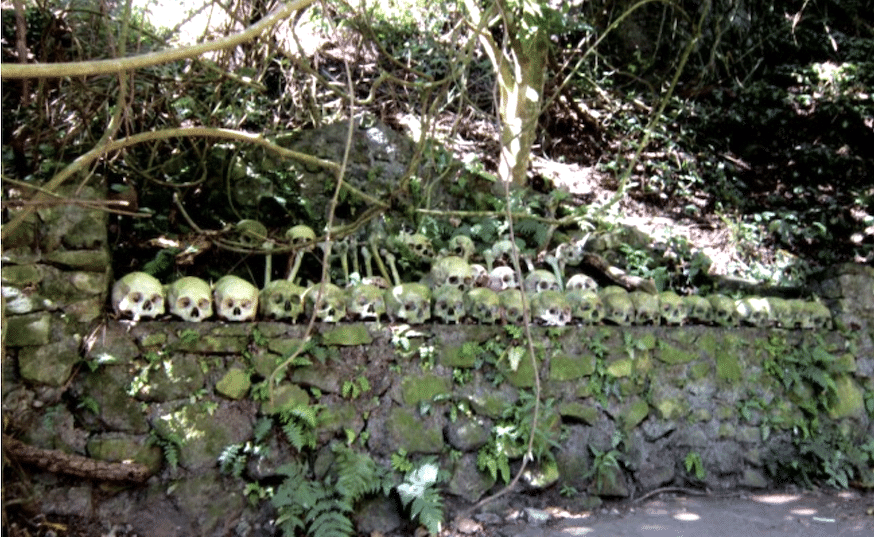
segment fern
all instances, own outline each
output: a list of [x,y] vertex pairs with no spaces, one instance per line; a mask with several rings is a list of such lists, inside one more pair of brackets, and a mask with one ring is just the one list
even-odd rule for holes
[[533,244],[539,247],[545,246],[545,242],[549,239],[549,226],[541,222],[531,219],[521,219],[515,223],[515,231],[517,235],[530,238],[527,244]]
[[316,448],[316,433],[318,407],[306,405],[298,405],[281,411],[279,419],[282,425],[282,429],[289,442],[299,451],[306,447],[312,448]]
[[350,448],[341,444],[335,444],[332,449],[336,458],[334,463],[337,476],[336,490],[349,504],[353,504],[366,495],[380,491],[384,480],[384,474],[368,454],[355,452]]
[[436,535],[440,532],[443,518],[443,512],[442,499],[438,491],[434,487],[439,479],[439,472],[436,462],[432,459],[427,459],[406,476],[404,482],[397,486],[397,490],[403,504],[410,508],[411,517],[418,518],[419,522],[432,534]]
[[218,459],[220,467],[220,471],[225,474],[229,474],[236,478],[240,478],[247,461],[242,444],[233,444],[228,446],[223,450]]

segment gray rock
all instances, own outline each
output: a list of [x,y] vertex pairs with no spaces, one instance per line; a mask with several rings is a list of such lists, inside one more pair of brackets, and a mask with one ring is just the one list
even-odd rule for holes
[[450,480],[447,488],[448,492],[462,498],[467,502],[474,503],[478,501],[490,489],[495,485],[495,481],[488,472],[480,471],[477,467],[477,455],[468,453],[464,455],[454,463]]
[[34,383],[57,387],[66,384],[72,373],[74,366],[80,359],[78,342],[71,338],[67,338],[60,341],[45,344],[41,346],[23,347],[19,354],[19,368],[22,378]]
[[404,519],[396,501],[387,497],[377,497],[363,501],[353,516],[356,528],[360,534],[370,535],[379,534],[387,534],[397,529],[404,523]]
[[51,314],[44,312],[15,316],[8,316],[3,319],[7,323],[6,334],[6,345],[11,347],[22,346],[32,346],[45,345],[49,342],[51,329]]
[[204,375],[200,365],[200,356],[188,354],[182,354],[168,358],[149,367],[147,380],[136,394],[136,398],[147,401],[167,401],[186,398],[200,390],[204,385]]
[[490,440],[491,436],[492,421],[486,418],[475,417],[471,418],[461,417],[455,423],[451,422],[447,424],[445,433],[448,442],[456,449],[463,452],[468,452],[477,450],[484,445]]

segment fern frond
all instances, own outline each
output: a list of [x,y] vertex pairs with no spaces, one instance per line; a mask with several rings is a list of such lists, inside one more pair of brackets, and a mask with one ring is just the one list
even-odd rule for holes
[[333,450],[336,456],[335,462],[337,475],[336,491],[344,498],[353,503],[368,494],[378,491],[381,487],[383,476],[375,461],[367,453],[359,453],[344,445],[338,443]]
[[397,486],[397,490],[404,505],[410,507],[412,517],[417,518],[433,535],[440,532],[443,517],[442,500],[434,486],[439,478],[439,470],[436,463],[432,460],[427,460],[407,475],[404,482]]
[[443,518],[443,512],[442,499],[438,491],[432,488],[427,488],[420,497],[414,499],[410,507],[412,517],[417,517],[420,523],[433,535],[439,534],[441,530]]
[[233,444],[228,446],[223,450],[218,459],[220,466],[220,471],[225,474],[229,474],[236,478],[241,476],[246,463],[246,456],[242,453],[243,449],[243,444]]

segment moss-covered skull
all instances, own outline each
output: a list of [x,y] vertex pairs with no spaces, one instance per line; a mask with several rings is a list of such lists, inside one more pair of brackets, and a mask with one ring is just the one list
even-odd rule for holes
[[475,288],[468,291],[465,295],[465,307],[469,316],[470,316],[480,324],[495,324],[501,319],[501,306],[499,296],[496,292],[488,288]]
[[238,322],[255,320],[258,311],[259,291],[253,284],[239,277],[232,275],[228,275],[219,279],[215,284],[213,295],[217,315],[224,320]]
[[291,245],[295,247],[300,247],[306,244],[308,249],[314,248],[316,239],[316,235],[313,229],[306,225],[301,224],[291,227],[286,233],[286,239],[290,241]]
[[520,289],[511,289],[502,290],[498,294],[503,318],[507,324],[521,325],[524,321],[524,313],[522,293]]
[[267,284],[261,291],[259,298],[259,306],[262,317],[267,319],[296,321],[304,312],[303,297],[306,289],[286,280],[276,280]]
[[594,279],[587,275],[583,274],[575,274],[568,279],[565,285],[565,290],[568,291],[577,289],[582,290],[589,290],[594,291],[598,289],[598,286]]
[[464,319],[466,312],[464,301],[464,292],[455,286],[445,285],[437,288],[433,293],[432,298],[432,315],[440,322],[447,324],[458,324]]
[[428,321],[431,317],[431,292],[427,285],[416,283],[406,283],[388,289],[385,293],[386,306],[388,315],[391,320],[404,322],[412,324],[421,324]]
[[662,322],[668,325],[681,325],[686,323],[688,317],[686,304],[682,298],[673,291],[665,291],[659,294],[659,298]]
[[789,300],[777,297],[770,297],[766,299],[769,304],[771,312],[771,319],[774,324],[783,328],[792,329],[796,329],[796,317]]
[[433,289],[437,289],[444,286],[449,287],[453,287],[463,292],[473,287],[474,279],[474,273],[469,263],[460,257],[456,256],[449,256],[436,260],[432,265],[429,276],[429,280]]
[[248,247],[253,248],[261,248],[264,243],[268,238],[268,231],[266,227],[258,221],[246,219],[239,222],[233,227],[237,235],[237,240]]
[[166,287],[167,303],[172,314],[187,322],[199,322],[209,318],[213,315],[212,298],[212,290],[209,284],[200,278],[190,276],[181,278]]
[[661,321],[661,317],[659,305],[659,296],[641,291],[634,291],[628,294],[634,307],[634,323],[640,325],[659,325]]
[[597,293],[591,290],[576,289],[566,291],[566,296],[571,305],[572,311],[572,316],[585,324],[596,324],[602,321],[604,317],[604,307],[600,297]]
[[559,291],[560,289],[558,281],[554,273],[548,270],[542,269],[538,269],[529,273],[525,278],[523,283],[525,291],[532,294],[540,293],[546,291]]
[[571,305],[564,293],[556,290],[547,289],[532,296],[532,317],[541,323],[546,326],[565,326],[572,320],[572,310]]
[[317,321],[329,323],[336,323],[342,321],[346,316],[347,298],[343,289],[331,283],[326,282],[322,284],[315,284],[307,288],[304,297],[305,312],[307,316],[315,316]]
[[737,326],[740,320],[735,301],[729,297],[721,294],[716,294],[708,296],[711,306],[713,322],[721,326]]
[[500,266],[511,266],[514,253],[519,250],[516,245],[512,241],[504,239],[496,242],[482,254],[487,263],[487,266],[490,271],[494,268],[496,264]]
[[376,321],[381,319],[386,313],[386,307],[384,295],[384,289],[372,284],[362,283],[347,289],[347,313],[350,318],[354,320],[365,321]]
[[760,327],[773,326],[773,317],[770,304],[767,299],[760,297],[747,297],[737,301],[737,310],[743,323],[748,325]]
[[154,277],[144,272],[133,272],[124,276],[113,284],[111,295],[111,300],[114,310],[118,315],[132,318],[135,322],[143,318],[152,318],[165,313],[165,293],[162,284]]
[[479,264],[471,264],[470,266],[473,273],[474,283],[473,282],[474,287],[488,287],[490,282],[489,274],[487,270],[483,265]]
[[403,233],[398,236],[398,240],[415,256],[423,261],[431,261],[435,256],[435,251],[430,239],[424,235],[418,233],[410,234]]
[[795,315],[795,323],[796,327],[804,329],[830,329],[832,326],[832,318],[831,311],[823,304],[817,301],[793,300],[791,306]]
[[634,305],[628,293],[615,292],[611,292],[606,294],[602,294],[601,298],[604,308],[604,320],[610,321],[618,325],[625,326],[631,325],[635,319],[635,312]]
[[449,254],[459,257],[469,262],[475,252],[475,245],[471,238],[465,235],[456,235],[449,240],[448,249]]
[[682,299],[686,308],[688,319],[696,323],[709,324],[713,321],[713,313],[711,303],[707,298],[697,295],[682,296]]

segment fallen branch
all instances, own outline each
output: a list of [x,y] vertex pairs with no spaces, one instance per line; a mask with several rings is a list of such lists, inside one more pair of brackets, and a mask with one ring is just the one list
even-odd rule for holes
[[52,473],[62,473],[79,477],[103,481],[125,481],[139,483],[145,482],[151,475],[149,468],[141,464],[130,462],[115,463],[96,460],[81,456],[43,448],[39,448],[26,444],[4,434],[2,438],[5,455],[9,458],[21,463],[30,464]]

